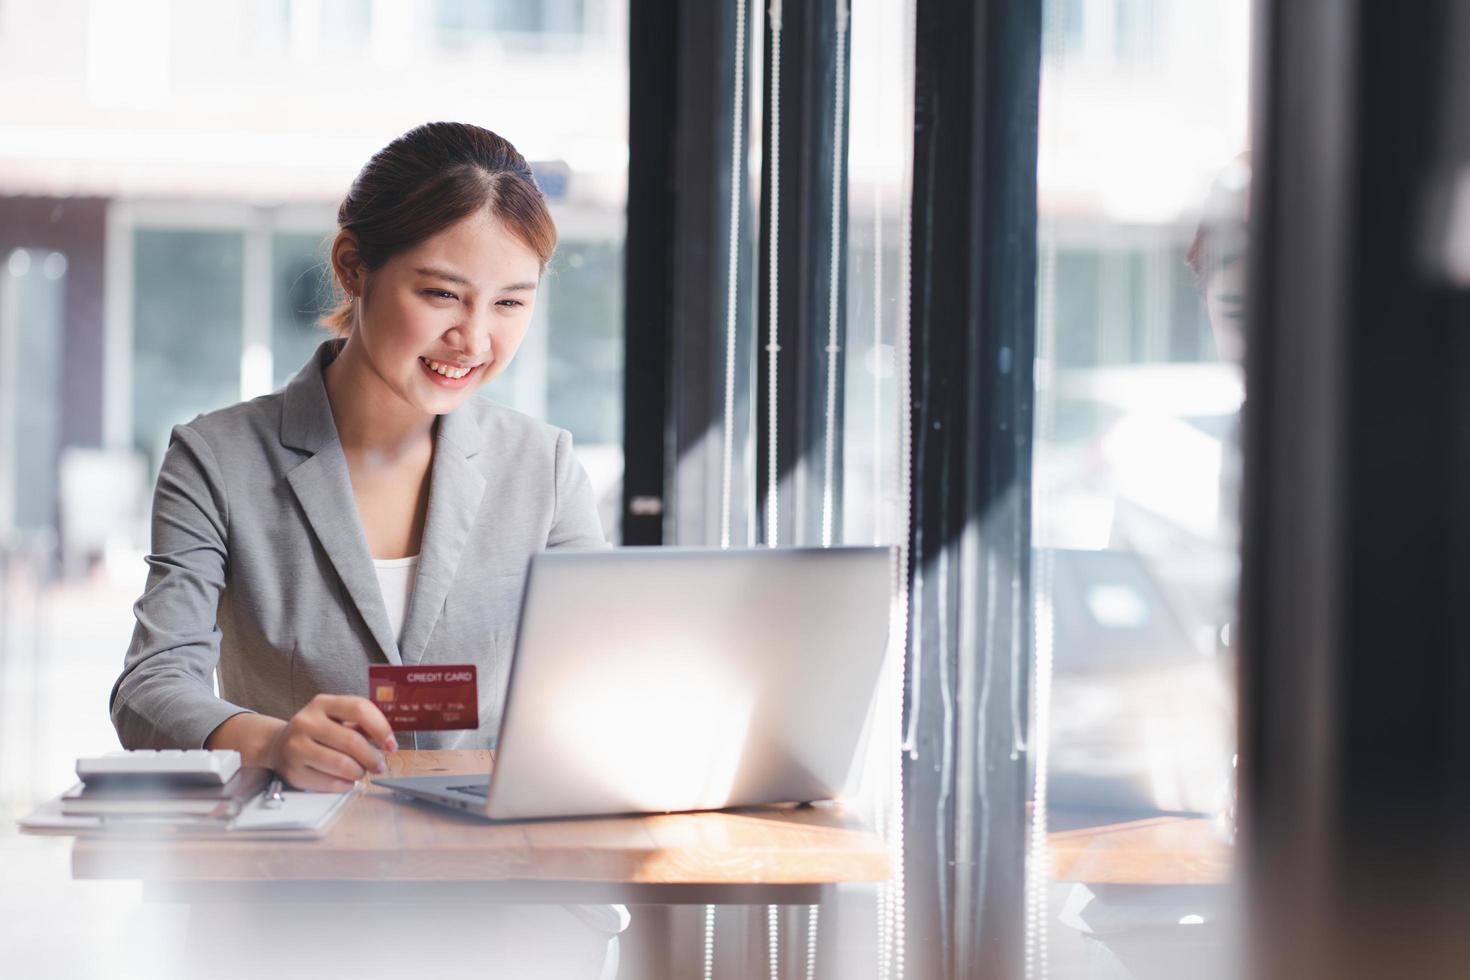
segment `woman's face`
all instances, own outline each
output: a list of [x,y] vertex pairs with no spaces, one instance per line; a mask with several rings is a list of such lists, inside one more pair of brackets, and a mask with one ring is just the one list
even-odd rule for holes
[[350,343],[358,344],[369,368],[403,401],[429,414],[443,414],[458,408],[471,394],[508,367],[530,325],[541,268],[539,258],[493,214],[484,209],[463,219],[411,249],[397,255],[367,277]]
[[1240,251],[1232,250],[1217,257],[1205,281],[1205,302],[1207,314],[1215,339],[1219,358],[1227,363],[1242,364],[1244,356],[1244,329],[1246,294],[1246,264],[1244,255]]

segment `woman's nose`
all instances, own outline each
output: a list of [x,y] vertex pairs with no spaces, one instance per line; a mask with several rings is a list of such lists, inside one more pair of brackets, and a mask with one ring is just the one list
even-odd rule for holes
[[469,358],[476,359],[491,349],[491,335],[487,324],[477,322],[474,318],[456,328],[453,346]]

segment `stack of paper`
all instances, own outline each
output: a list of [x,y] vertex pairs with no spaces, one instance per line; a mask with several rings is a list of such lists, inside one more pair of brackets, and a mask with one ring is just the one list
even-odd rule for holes
[[70,816],[92,816],[111,820],[140,819],[163,820],[230,821],[238,815],[247,802],[263,791],[272,773],[267,768],[241,768],[222,786],[170,786],[148,781],[88,783],[78,783],[61,796],[61,813]]
[[104,804],[82,802],[85,795],[79,786],[43,805],[18,823],[21,830],[28,833],[152,837],[188,837],[213,835],[278,839],[321,838],[358,790],[340,794],[286,791],[279,806],[267,806],[262,782],[258,782],[254,792],[248,794],[236,805],[216,799],[208,812],[187,812],[187,807],[203,807],[204,800],[143,801],[139,800],[111,800]]

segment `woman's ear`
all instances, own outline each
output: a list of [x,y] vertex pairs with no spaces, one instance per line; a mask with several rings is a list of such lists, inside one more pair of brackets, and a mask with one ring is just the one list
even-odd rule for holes
[[358,241],[354,233],[346,229],[342,229],[337,233],[331,248],[330,258],[337,280],[349,295],[359,297],[362,293],[366,272],[359,250]]

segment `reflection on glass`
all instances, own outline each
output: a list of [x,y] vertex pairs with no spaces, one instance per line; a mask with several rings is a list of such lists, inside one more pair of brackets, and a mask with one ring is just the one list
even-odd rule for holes
[[[1180,5],[1144,0],[1048,0],[1045,9],[1039,181],[1037,422],[1033,472],[1037,675],[1036,793],[1028,878],[1028,975],[1062,977],[1208,977],[1232,975],[1234,939],[1228,928],[1236,668],[1229,646],[1238,570],[1239,414],[1245,393],[1240,361],[1244,301],[1245,141],[1248,4],[1239,0]],[[1139,860],[1127,868],[1111,856],[1125,844]]]

